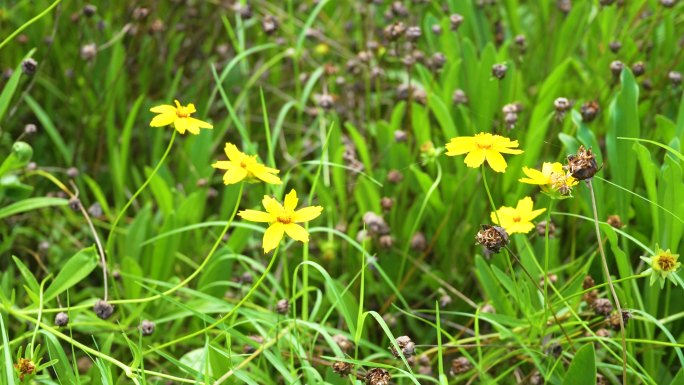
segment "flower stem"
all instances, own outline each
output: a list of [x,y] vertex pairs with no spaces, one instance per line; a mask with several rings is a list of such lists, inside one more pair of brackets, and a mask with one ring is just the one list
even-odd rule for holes
[[589,188],[591,197],[595,228],[598,244],[599,251],[605,276],[618,312],[621,335],[622,351],[622,367],[623,371],[622,376],[622,383],[627,385],[627,371],[626,367],[627,363],[627,355],[626,340],[623,316],[621,305],[613,284],[604,250],[600,232],[599,223],[596,200],[592,180],[588,179],[586,182]]
[[225,315],[215,321],[211,324],[199,330],[184,336],[152,348],[143,352],[143,355],[148,354],[154,351],[157,351],[185,340],[196,337],[214,328],[227,320],[234,315],[241,306],[254,294],[261,284],[266,278],[276,261],[279,249],[279,246],[274,252],[272,257],[269,263],[260,277],[250,289],[236,305]]
[[167,157],[171,149],[177,135],[177,131],[174,129],[171,139],[162,157],[159,161],[156,166],[146,180],[131,197],[119,213],[115,220],[112,224],[107,240],[105,249],[107,253],[112,253],[111,248],[115,233],[116,227],[119,222],[122,218],[128,208],[133,202],[138,195],[142,192],[156,174]]
[[[547,211],[547,216],[545,230],[545,243],[544,266],[544,270],[543,272],[544,276],[544,280],[543,295],[546,302],[550,304],[548,299],[549,267],[549,229],[551,225],[551,213],[554,201],[553,199],[550,199],[549,205]],[[545,309],[545,319],[548,317]],[[552,310],[549,305],[549,310],[553,311]]]

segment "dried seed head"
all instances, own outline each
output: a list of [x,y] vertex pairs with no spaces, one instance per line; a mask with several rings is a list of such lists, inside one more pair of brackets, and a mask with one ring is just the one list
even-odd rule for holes
[[81,207],[81,203],[79,199],[75,197],[73,197],[68,201],[68,205],[70,208],[72,210],[76,212],[80,211]]
[[412,250],[417,251],[423,251],[426,249],[427,245],[427,241],[425,235],[421,232],[420,231],[413,234],[413,235],[410,242],[410,246]]
[[571,11],[572,7],[572,3],[571,0],[557,0],[557,7],[562,13],[567,14]]
[[660,0],[660,3],[663,7],[670,8],[674,7],[676,4],[676,0]]
[[132,16],[133,20],[137,21],[141,21],[147,18],[149,14],[149,9],[145,7],[137,7],[133,9]]
[[476,236],[476,242],[485,247],[489,251],[493,253],[497,253],[509,243],[509,237],[506,231],[500,226],[482,225],[480,230]]
[[610,215],[607,219],[607,223],[614,228],[620,229],[624,226],[619,215]]
[[[546,236],[547,226],[547,222],[545,221],[541,221],[537,223],[536,227],[537,233],[540,237],[544,237]],[[548,237],[553,239],[556,235],[556,228],[555,223],[551,221],[552,222],[548,222]]]
[[446,57],[443,53],[439,52],[435,52],[430,58],[431,66],[433,69],[438,70],[443,68],[446,62]]
[[325,93],[318,96],[318,105],[322,108],[326,110],[329,110],[334,107],[334,100],[333,96],[327,93]]
[[406,32],[406,36],[409,41],[416,41],[422,35],[422,31],[420,27],[418,26],[411,26],[407,28]]
[[618,78],[622,72],[624,68],[624,63],[618,60],[617,60],[610,62],[610,70],[612,74],[615,78]]
[[455,104],[467,104],[469,101],[468,97],[462,89],[456,89],[453,94],[452,97],[452,102]]
[[341,361],[337,361],[332,364],[332,368],[333,372],[341,376],[341,377],[345,377],[351,373],[353,368],[353,364],[346,362]]
[[607,299],[603,298],[597,298],[592,305],[593,311],[594,309],[595,314],[604,316],[608,316],[612,311],[613,310],[613,306],[611,302]]
[[400,1],[394,1],[391,5],[390,10],[393,15],[397,17],[407,17],[409,14],[409,12],[405,5]]
[[557,358],[562,354],[563,349],[561,345],[557,342],[554,342],[550,344],[546,350],[546,353],[553,356]]
[[245,272],[241,275],[240,280],[240,282],[243,284],[252,284],[253,280],[252,274],[249,272]]
[[[255,352],[257,348],[251,344],[248,343],[243,346],[243,352],[246,354],[251,354]],[[263,337],[259,335],[249,335],[248,338],[255,342],[258,345],[262,345],[264,341]]]
[[611,335],[611,331],[605,328],[600,328],[595,332],[596,336],[603,338],[609,338]]
[[596,385],[607,385],[609,384],[605,377],[602,374],[598,373],[596,375]]
[[79,176],[79,171],[78,169],[74,167],[71,167],[67,169],[66,173],[68,177],[73,179]]
[[515,36],[514,41],[518,48],[524,51],[526,49],[527,45],[526,37],[524,34],[520,34]]
[[646,66],[644,62],[640,61],[635,63],[632,66],[632,71],[636,77],[638,77],[644,74],[646,69]]
[[89,44],[83,45],[80,50],[80,56],[83,60],[90,61],[94,59],[96,57],[97,53],[97,47],[95,43],[91,43]]
[[397,184],[401,183],[402,182],[404,177],[402,173],[399,170],[393,169],[388,172],[387,179],[390,183]]
[[387,234],[386,235],[382,235],[379,237],[379,241],[380,247],[385,248],[383,249],[388,249],[392,248],[394,242],[394,238],[391,235]]
[[588,123],[594,120],[600,111],[599,105],[597,101],[590,101],[586,102],[581,106],[580,111],[583,121]]
[[546,275],[546,280],[542,275],[538,283],[540,287],[544,287],[546,283],[547,279],[550,284],[556,284],[558,280],[558,276],[555,274],[550,273]]
[[97,12],[97,8],[96,6],[91,4],[86,4],[82,10],[83,15],[87,17],[91,17],[95,15]]
[[439,297],[439,303],[441,308],[445,308],[446,307],[452,303],[452,298],[448,294],[444,293]]
[[373,368],[368,370],[365,377],[365,385],[389,385],[390,383],[391,377],[390,373],[386,370],[381,368]]
[[149,336],[153,334],[155,330],[155,323],[146,319],[141,322],[139,329],[140,330],[142,335],[145,336]]
[[504,122],[506,127],[510,130],[514,128],[518,120],[518,115],[515,113],[506,113],[504,117]]
[[38,62],[32,58],[26,58],[22,63],[22,67],[21,65],[22,70],[25,75],[31,76],[35,74],[37,68]]
[[383,209],[384,210],[388,211],[389,209],[390,211],[393,206],[394,202],[392,198],[388,197],[382,197],[381,200],[381,206]]
[[109,318],[113,313],[114,311],[114,306],[103,300],[98,300],[94,305],[93,309],[97,316],[101,319],[105,320]]
[[619,41],[613,41],[609,43],[609,49],[614,53],[616,53],[621,49],[622,45]]
[[339,334],[335,334],[332,338],[338,346],[343,352],[346,352],[353,348],[353,344],[346,336]]
[[[610,326],[613,330],[620,330],[620,316],[618,312],[614,311],[612,314],[611,312],[608,322]],[[632,316],[631,312],[624,310],[622,310],[622,322],[626,329],[628,321],[632,318]]]
[[[396,343],[403,355],[407,358],[411,356],[415,353],[415,345],[412,341],[410,337],[406,336],[401,336],[396,339]],[[391,345],[390,350],[395,358],[400,358],[400,355],[393,345]]]
[[24,381],[25,376],[29,376],[33,374],[36,368],[34,363],[30,359],[24,358],[20,358],[14,366],[14,367],[19,373],[19,377],[20,381]]
[[290,306],[289,300],[287,299],[280,299],[276,304],[276,312],[283,315],[288,313]]
[[431,26],[431,31],[436,35],[441,35],[442,31],[442,27],[438,24],[435,24]]
[[555,99],[554,103],[554,107],[556,111],[556,112],[561,113],[567,112],[571,107],[572,105],[570,101],[566,98],[564,97],[560,97]]
[[64,312],[61,312],[57,313],[54,320],[54,324],[59,327],[62,327],[67,325],[69,320],[68,315]]
[[567,158],[568,164],[565,166],[573,177],[579,180],[586,180],[592,178],[598,170],[598,166],[594,155],[590,149],[585,149],[584,146],[580,146],[578,150],[577,154],[568,156]]
[[505,64],[501,63],[493,65],[492,70],[492,75],[498,79],[500,80],[504,78],[506,74],[508,68]]
[[273,16],[271,15],[267,15],[265,16],[264,16],[261,22],[263,31],[268,35],[271,35],[276,32],[279,26],[278,20]]
[[473,367],[472,363],[465,357],[461,356],[452,360],[450,371],[450,375],[454,376],[465,373],[472,369]]
[[165,28],[165,24],[164,23],[161,19],[157,18],[151,23],[150,28],[150,32],[154,34],[163,32]]
[[450,15],[449,21],[450,19],[450,27],[452,31],[457,31],[459,27],[460,27],[464,20],[464,17],[458,13]]
[[383,34],[385,38],[389,41],[395,41],[399,39],[406,31],[406,27],[403,22],[399,21],[389,25],[384,29]]
[[233,7],[233,10],[238,14],[239,14],[242,19],[248,19],[252,18],[253,14],[252,7],[248,4],[243,4],[240,2],[236,2]]
[[394,140],[397,142],[403,142],[407,140],[407,136],[408,137],[406,132],[401,130],[398,130],[394,131]]
[[672,85],[677,86],[681,84],[682,82],[682,73],[677,71],[670,71],[668,74],[668,78],[672,84]]
[[365,225],[367,230],[372,234],[385,234],[389,233],[389,227],[381,216],[373,212],[368,211],[363,216],[363,222]]

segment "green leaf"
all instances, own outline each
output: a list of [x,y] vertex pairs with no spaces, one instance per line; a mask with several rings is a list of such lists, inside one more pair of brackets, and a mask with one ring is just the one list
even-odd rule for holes
[[65,165],[70,165],[73,157],[71,152],[65,143],[59,131],[54,124],[48,113],[32,98],[28,95],[26,95],[25,100],[28,105],[36,116],[47,133],[49,137],[50,137],[59,153],[62,157]]
[[76,379],[73,369],[69,364],[69,360],[65,354],[64,350],[55,336],[43,330],[38,331],[45,336],[45,343],[51,360],[56,360],[55,364],[51,367],[56,373],[59,383],[64,384],[75,384],[79,383]]
[[64,265],[52,283],[44,293],[43,300],[46,302],[54,298],[61,293],[75,285],[90,274],[97,266],[98,257],[96,251],[95,246],[91,246],[80,251],[70,258]]
[[[0,93],[0,121],[1,121],[9,106],[13,96],[18,86],[21,75],[23,72],[21,69],[21,62],[14,70],[12,75],[3,88],[2,93]],[[27,59],[31,57],[35,51],[33,48],[22,60],[22,62]]]
[[45,207],[54,206],[62,206],[68,204],[68,200],[60,198],[44,197],[37,198],[31,198],[20,201],[7,206],[0,209],[0,219],[21,213]]
[[671,385],[684,385],[684,369],[680,369],[678,373],[675,377],[670,384]]
[[40,287],[37,280],[34,276],[21,260],[16,257],[17,256],[12,256],[12,257],[27,285],[30,290],[35,294],[39,293]]
[[4,363],[3,361],[5,376],[6,374],[7,385],[15,385],[15,377],[11,354],[10,350],[10,346],[2,315],[0,313],[0,333],[2,336],[2,341],[3,351],[1,352],[4,359]]
[[577,352],[570,365],[563,381],[561,385],[584,385],[596,383],[596,364],[595,353],[593,344],[589,343],[580,348]]

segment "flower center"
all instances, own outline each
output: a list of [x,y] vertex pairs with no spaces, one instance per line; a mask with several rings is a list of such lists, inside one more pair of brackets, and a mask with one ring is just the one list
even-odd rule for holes
[[661,270],[666,271],[666,272],[673,271],[676,263],[675,260],[673,256],[668,254],[664,254],[658,257],[657,263]]
[[513,221],[517,223],[521,221],[521,217],[519,216],[514,216],[512,219]]
[[475,145],[480,149],[486,150],[491,148],[492,146],[492,144],[488,144],[478,143]]
[[277,221],[283,224],[288,224],[292,223],[292,219],[290,216],[284,215],[280,215],[279,217],[278,215]]
[[190,116],[190,114],[187,109],[186,107],[177,107],[176,111],[176,115],[180,118],[186,118]]

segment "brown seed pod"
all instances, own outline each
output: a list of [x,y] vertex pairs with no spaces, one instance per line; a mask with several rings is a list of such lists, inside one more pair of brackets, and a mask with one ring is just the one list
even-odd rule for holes
[[476,242],[484,247],[492,253],[497,253],[509,243],[509,236],[503,227],[487,225],[481,225],[481,229],[476,235]]

